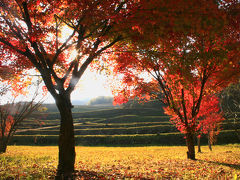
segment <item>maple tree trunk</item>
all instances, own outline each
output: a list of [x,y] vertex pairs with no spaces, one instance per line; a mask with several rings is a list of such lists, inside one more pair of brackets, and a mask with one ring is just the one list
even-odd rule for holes
[[195,155],[195,151],[194,138],[194,134],[190,132],[187,132],[186,135],[186,142],[188,150],[187,153],[187,158],[189,159],[196,160]]
[[208,135],[208,146],[210,150],[211,152],[212,150],[212,142],[210,132]]
[[198,153],[199,153],[203,152],[201,150],[201,137],[197,137],[198,147]]
[[235,125],[234,128],[238,139],[240,142],[240,131]]
[[0,139],[0,154],[3,153],[5,153],[7,148],[7,141],[4,139]]
[[56,179],[72,179],[73,171],[74,173],[75,155],[75,147],[74,130],[72,113],[71,108],[72,108],[69,103],[70,101],[70,97],[69,99],[65,97],[59,97],[56,101],[57,106],[59,110],[61,117],[60,130],[58,146],[59,146],[59,159]]

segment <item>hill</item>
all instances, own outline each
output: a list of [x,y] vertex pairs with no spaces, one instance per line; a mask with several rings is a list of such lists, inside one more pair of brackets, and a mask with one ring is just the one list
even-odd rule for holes
[[[156,145],[184,145],[185,141],[182,134],[179,133],[175,126],[170,123],[169,117],[164,114],[163,109],[158,106],[152,106],[148,105],[141,105],[129,108],[130,107],[120,108],[122,107],[104,106],[87,106],[79,105],[74,107],[73,112],[76,141],[76,145],[100,145],[123,146]],[[40,112],[33,114],[32,118],[25,121],[18,130],[16,136],[12,139],[12,144],[27,144],[50,145],[57,144],[57,140],[59,131],[60,116],[55,105],[44,105],[49,109],[45,112]],[[231,127],[231,124],[227,123],[223,123],[223,130],[218,137],[218,143],[236,143],[238,142]],[[207,142],[206,138],[204,137],[202,141],[205,145]],[[39,119],[33,121],[33,117]]]

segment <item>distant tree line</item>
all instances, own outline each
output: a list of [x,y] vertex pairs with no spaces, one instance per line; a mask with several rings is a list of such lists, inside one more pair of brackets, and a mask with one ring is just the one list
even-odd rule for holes
[[113,97],[107,96],[98,96],[98,97],[91,99],[88,103],[88,105],[112,105],[113,103]]
[[221,109],[224,113],[224,115],[228,123],[231,124],[240,142],[240,81],[239,83],[233,84],[232,84],[222,91],[220,95],[221,103]]

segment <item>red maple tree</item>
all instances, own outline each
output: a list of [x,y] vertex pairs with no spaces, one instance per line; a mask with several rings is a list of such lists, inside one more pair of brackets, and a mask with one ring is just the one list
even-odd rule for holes
[[[195,159],[194,138],[197,132],[199,117],[207,111],[204,106],[204,101],[215,104],[215,100],[211,101],[206,100],[231,82],[236,81],[239,77],[240,72],[239,55],[239,14],[234,13],[239,6],[239,2],[233,1],[227,3],[222,1],[203,4],[206,1],[197,1],[203,3],[200,8],[196,1],[189,2],[181,1],[169,4],[164,1],[159,5],[163,7],[158,9],[157,8],[159,4],[152,4],[151,3],[145,2],[145,12],[138,14],[142,21],[138,25],[133,27],[132,30],[138,32],[132,35],[132,41],[125,42],[125,45],[119,46],[114,57],[116,61],[112,69],[116,78],[114,80],[117,85],[117,78],[119,86],[115,85],[114,91],[116,103],[124,103],[130,98],[138,96],[142,98],[157,98],[162,101],[168,106],[167,113],[173,116],[172,120],[185,135],[188,149],[187,156],[191,159]],[[206,122],[210,125],[210,119],[205,117]],[[172,11],[164,11],[165,8]],[[147,12],[150,16],[145,16]],[[207,127],[205,122],[204,127]]]
[[[100,59],[101,54],[121,40],[123,39],[126,26],[121,26],[127,24],[127,20],[137,6],[137,1],[102,0],[90,1],[77,1],[79,0],[64,1],[52,0],[54,1],[42,0],[36,0],[32,1],[26,0],[2,0],[0,3],[0,46],[4,53],[1,53],[0,61],[11,62],[7,66],[11,64],[14,68],[27,69],[33,68],[39,72],[45,84],[46,88],[54,98],[57,106],[61,115],[59,141],[59,163],[56,178],[71,178],[74,171],[75,155],[75,146],[73,121],[71,108],[73,107],[70,98],[71,94],[85,71],[94,60]],[[68,28],[68,32],[64,31]]]

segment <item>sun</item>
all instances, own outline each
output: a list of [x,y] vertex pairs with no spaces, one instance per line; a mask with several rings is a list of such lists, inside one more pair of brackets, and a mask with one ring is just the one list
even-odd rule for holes
[[107,86],[107,82],[108,80],[105,76],[95,72],[89,71],[91,70],[86,70],[78,85],[78,86],[77,90],[76,88],[72,95],[72,100],[77,99],[84,99],[88,98],[90,99],[99,96],[112,96],[112,92],[110,88],[110,87]]

